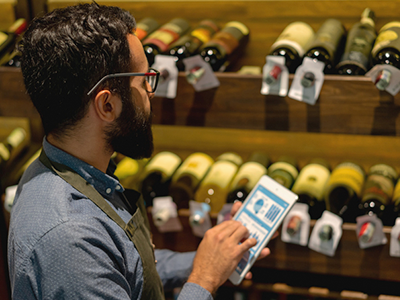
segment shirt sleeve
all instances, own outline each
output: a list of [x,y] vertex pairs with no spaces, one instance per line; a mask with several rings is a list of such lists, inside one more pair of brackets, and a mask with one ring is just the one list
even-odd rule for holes
[[211,293],[202,287],[194,283],[185,283],[178,297],[178,300],[213,300]]
[[[45,234],[34,247],[22,270],[18,271],[24,274],[18,276],[20,282],[15,284],[14,293],[14,299],[28,299],[23,296],[24,291],[18,291],[18,287],[28,287],[37,299],[140,299],[143,283],[143,271],[140,257],[135,248],[131,246],[129,250],[124,248],[124,242],[116,232],[114,237],[110,231],[100,226],[92,226],[95,222],[76,223],[72,222],[62,223]],[[127,266],[127,262],[134,266],[131,271]]]

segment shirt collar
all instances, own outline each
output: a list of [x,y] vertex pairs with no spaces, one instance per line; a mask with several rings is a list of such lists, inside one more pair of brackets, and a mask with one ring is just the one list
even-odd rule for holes
[[115,176],[113,175],[116,168],[115,164],[111,159],[106,172],[104,173],[98,169],[50,144],[45,137],[43,140],[43,148],[46,154],[50,160],[67,166],[73,170],[83,178],[89,183],[105,198],[111,198],[117,190],[119,192],[124,192],[124,189]]

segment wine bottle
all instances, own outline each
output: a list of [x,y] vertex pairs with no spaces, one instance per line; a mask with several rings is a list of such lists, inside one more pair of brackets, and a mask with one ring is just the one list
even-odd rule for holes
[[[372,61],[373,65],[390,65],[400,69],[400,40],[399,36],[400,32],[400,22],[390,22],[381,28],[377,37],[371,53],[372,55]],[[392,73],[388,69],[383,69],[378,73],[375,83],[376,87],[381,90],[385,90],[388,85],[389,85]]]
[[18,37],[25,31],[27,27],[27,23],[25,19],[21,18],[15,21],[6,32],[0,31],[0,66],[6,64],[10,60],[10,56],[14,51],[15,46],[18,40]]
[[292,191],[297,194],[299,198],[298,202],[305,203],[309,205],[309,212],[311,219],[319,219],[326,208],[324,197],[325,188],[330,176],[330,170],[328,165],[326,161],[322,159],[312,159],[310,163],[303,167],[300,172],[292,188]]
[[191,154],[184,160],[182,164],[173,175],[169,191],[169,195],[173,198],[173,200],[176,204],[178,209],[189,208],[189,201],[194,199],[195,192],[198,186],[205,176],[214,162],[214,160],[208,155],[204,153],[200,152],[196,152]]
[[169,192],[169,186],[173,175],[181,163],[181,158],[177,155],[171,152],[167,151],[163,151],[156,154],[146,165],[143,171],[141,178],[143,178],[141,184],[141,189],[140,189],[146,204],[146,206],[152,206],[154,197],[168,196]]
[[365,172],[359,165],[349,161],[341,163],[334,168],[329,179],[325,192],[325,200],[330,211],[342,217],[345,222],[350,222],[355,223],[355,219],[357,215],[357,208],[361,198],[361,195],[365,180]]
[[237,154],[232,152],[228,152],[217,157],[216,162],[211,167],[207,174],[200,184],[195,194],[195,200],[198,202],[204,202],[210,205],[210,211],[213,212],[218,213],[226,202],[230,184],[238,170],[239,167],[242,163],[242,158]]
[[400,217],[400,179],[399,179],[394,189],[393,196],[393,210],[392,210],[390,223],[387,225],[391,226],[394,226],[396,219]]
[[374,12],[367,8],[362,12],[361,21],[353,25],[349,32],[345,46],[344,52],[340,61],[337,66],[338,73],[342,75],[364,75],[368,70],[370,66],[370,62],[371,50],[376,37],[375,24],[375,17]]
[[282,32],[272,46],[269,52],[269,55],[281,56],[285,56],[285,65],[287,66],[290,73],[294,73],[297,68],[301,63],[306,50],[314,38],[314,31],[311,26],[306,23],[302,22],[293,22],[288,25]]
[[343,25],[338,19],[330,18],[325,21],[319,29],[316,34],[314,39],[306,52],[305,56],[312,58],[325,63],[324,74],[332,74],[336,72],[335,67],[342,48],[345,41],[346,33],[345,27]]
[[134,32],[140,41],[142,41],[150,34],[159,28],[159,24],[155,19],[150,17],[146,17],[138,22],[136,25],[136,28]]
[[218,71],[222,72],[226,70],[230,64],[237,60],[244,50],[249,40],[249,28],[241,22],[233,21],[225,24],[225,26],[212,37],[211,40],[206,43],[200,48],[199,53],[202,58],[211,65],[213,71]]
[[22,127],[17,127],[7,136],[6,140],[0,143],[0,170],[3,170],[12,157],[17,157],[24,149],[28,145],[29,141],[29,137],[26,132]]
[[152,33],[146,38],[144,39],[143,44],[144,50],[150,66],[154,63],[156,55],[167,51],[169,46],[188,31],[190,27],[189,23],[185,19],[179,18],[175,18],[170,21],[159,28]]
[[243,202],[254,187],[258,181],[263,175],[267,174],[267,167],[269,163],[269,157],[265,153],[259,152],[253,152],[248,161],[241,165],[230,186],[229,191],[227,198],[227,203],[232,203],[237,200]]
[[202,21],[188,34],[183,36],[171,45],[169,51],[168,49],[168,54],[177,58],[176,64],[179,71],[184,71],[185,69],[184,63],[181,61],[185,58],[189,57],[198,52],[201,46],[209,41],[214,34],[220,30],[219,26],[213,21],[208,19]]
[[398,175],[395,169],[390,166],[386,164],[374,164],[369,170],[362,194],[361,201],[359,205],[360,210],[360,214],[367,214],[369,215],[376,214],[378,218],[382,219],[383,223],[386,224],[386,220],[383,218],[386,208],[391,204],[395,185],[398,178]]
[[137,160],[126,156],[119,161],[115,170],[114,175],[118,177],[119,180],[123,187],[136,190],[139,188],[139,180],[140,176],[143,171],[145,166],[149,159],[143,159]]
[[292,157],[282,156],[268,168],[268,175],[273,179],[282,185],[289,189],[291,189],[294,183],[298,176],[297,164],[295,159]]

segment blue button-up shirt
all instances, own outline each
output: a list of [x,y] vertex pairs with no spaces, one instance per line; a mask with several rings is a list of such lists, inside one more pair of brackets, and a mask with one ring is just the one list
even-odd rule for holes
[[[133,244],[124,231],[89,199],[43,165],[40,161],[36,159],[26,171],[20,181],[11,214],[8,248],[8,259],[13,299],[140,299],[143,286],[143,270],[140,256]],[[116,165],[110,164],[107,174],[51,145],[44,139],[43,148],[50,160],[68,166],[80,175],[98,191],[125,222],[132,218],[120,196],[124,189],[116,178],[112,176]],[[156,250],[157,270],[166,289],[182,285],[190,273],[195,252],[178,253],[167,250]],[[185,283],[178,299],[212,299],[211,293],[194,283]]]

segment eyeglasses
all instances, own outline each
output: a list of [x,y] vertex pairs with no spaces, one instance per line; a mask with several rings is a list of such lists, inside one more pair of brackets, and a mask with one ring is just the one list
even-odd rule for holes
[[[150,67],[149,72],[143,73],[120,73],[110,74],[105,76],[98,81],[94,86],[87,94],[88,96],[93,93],[100,84],[106,80],[112,78],[122,77],[139,76],[145,76],[148,84],[146,87],[146,91],[150,93],[154,93],[156,90],[158,83],[160,75],[160,72],[155,69],[151,68]],[[148,85],[151,89],[149,91],[148,87]]]

